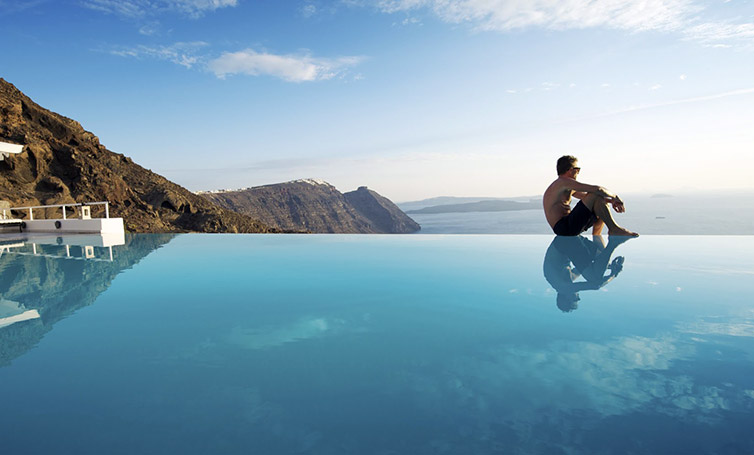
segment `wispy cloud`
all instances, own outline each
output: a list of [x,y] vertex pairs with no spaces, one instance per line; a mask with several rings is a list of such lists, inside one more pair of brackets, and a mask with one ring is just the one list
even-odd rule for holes
[[364,59],[359,57],[319,58],[308,55],[278,55],[265,52],[258,52],[252,49],[247,49],[236,52],[227,52],[209,62],[208,67],[217,77],[224,78],[229,75],[240,74],[255,76],[267,75],[275,77],[291,82],[300,82],[332,79],[344,75],[348,68],[355,66]]
[[425,8],[431,10],[444,21],[455,23],[472,23],[482,29],[505,31],[537,26],[552,29],[562,29],[583,28],[604,26],[612,28],[635,30],[673,30],[681,27],[685,15],[697,10],[689,0],[647,0],[643,2],[614,0],[595,2],[590,0],[391,0],[382,0],[377,3],[380,10],[389,13]]
[[238,0],[82,0],[81,5],[90,9],[131,19],[135,19],[158,15],[164,13],[173,13],[184,14],[191,17],[198,17],[221,8],[234,7],[238,4]]
[[303,16],[307,18],[311,17],[317,14],[317,10],[318,12],[317,6],[311,3],[309,3],[302,5],[299,9],[299,13]]
[[[108,53],[126,58],[163,60],[189,68],[199,67],[209,71],[222,79],[230,75],[271,76],[290,82],[303,82],[323,80],[344,77],[350,68],[364,61],[363,57],[318,58],[307,54],[294,54],[280,55],[248,49],[236,52],[224,52],[218,57],[211,55],[207,50],[209,43],[198,41],[194,42],[179,42],[168,45],[141,45],[127,47],[123,46],[110,49]],[[352,79],[357,80],[364,77],[357,73]]]
[[734,44],[747,43],[751,44],[754,40],[754,23],[714,22],[708,22],[706,23],[701,23],[690,26],[685,32],[687,39],[699,41],[708,46],[715,47],[730,47]]
[[730,91],[709,95],[682,99],[661,103],[641,105],[633,106],[606,114],[604,115],[614,115],[637,111],[670,106],[693,103],[709,101],[724,98],[754,94],[754,88],[743,89]]
[[754,337],[754,325],[750,319],[742,319],[740,320],[732,320],[720,322],[712,320],[698,321],[679,325],[679,329],[687,333],[701,335],[725,335],[743,337]]
[[[720,384],[704,380],[702,376],[689,375],[683,367],[684,360],[696,358],[696,345],[688,341],[688,334],[675,337],[664,335],[657,338],[629,337],[591,342],[553,343],[545,347],[515,346],[487,350],[483,355],[446,358],[441,373],[430,377],[417,368],[403,369],[397,378],[417,393],[413,398],[416,406],[426,407],[441,416],[444,409],[436,404],[441,403],[449,409],[466,408],[475,415],[497,419],[501,422],[515,421],[516,425],[510,429],[524,452],[540,452],[542,447],[551,444],[566,453],[579,453],[582,441],[572,437],[578,430],[592,425],[607,416],[633,415],[651,405],[653,410],[677,421],[699,423],[715,419],[721,411],[745,412],[750,406],[751,394],[738,384]],[[560,430],[531,439],[531,429],[543,426]],[[489,426],[481,427],[471,429],[484,436]],[[506,398],[501,401],[501,390]]]
[[400,24],[404,26],[413,25],[419,25],[419,26],[423,25],[420,19],[416,17],[408,17],[403,20]]
[[181,42],[170,45],[156,46],[151,46],[141,45],[133,47],[123,47],[111,50],[110,54],[125,57],[130,57],[139,59],[144,58],[149,58],[168,61],[183,66],[187,68],[191,68],[205,60],[199,52],[208,46],[208,43],[199,41],[197,42]]
[[[631,32],[656,31],[680,34],[685,39],[698,41],[710,46],[728,46],[732,43],[754,41],[754,22],[741,22],[737,19],[708,21],[703,18],[707,8],[693,0],[604,0],[599,2],[592,0],[378,0],[375,6],[384,13],[411,12],[424,9],[430,11],[445,22],[457,24],[467,23],[480,30],[499,31],[503,32],[537,27],[552,30],[603,28],[623,30]],[[375,3],[361,1],[362,5]]]
[[48,2],[50,0],[0,0],[0,16],[8,14],[12,14],[24,11],[30,9],[34,8],[40,5]]
[[542,90],[546,91],[550,91],[559,87],[560,87],[560,83],[550,82],[544,82],[540,85],[542,86]]

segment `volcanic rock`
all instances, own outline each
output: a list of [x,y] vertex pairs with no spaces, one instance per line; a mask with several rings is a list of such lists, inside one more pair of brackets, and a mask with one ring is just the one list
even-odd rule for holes
[[260,220],[266,224],[284,230],[301,230],[316,233],[409,233],[418,231],[420,227],[389,200],[364,187],[352,192],[344,194],[328,183],[319,180],[305,179],[288,182],[229,191],[200,192],[200,195],[221,206]]
[[[112,152],[100,143],[98,138],[75,121],[41,107],[7,81],[0,79],[0,141],[24,145],[22,153],[9,156],[0,162],[0,200],[8,200],[13,207],[71,203],[109,201],[111,217],[123,217],[126,230],[136,232],[271,232],[275,230],[252,218],[220,207],[155,173],[140,166],[124,155]],[[28,216],[21,210],[13,215],[20,218]]]

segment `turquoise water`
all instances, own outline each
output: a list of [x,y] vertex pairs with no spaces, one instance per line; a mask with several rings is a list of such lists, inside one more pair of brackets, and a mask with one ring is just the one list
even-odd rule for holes
[[754,453],[754,436],[754,236],[645,236],[622,243],[594,243],[590,237],[555,243],[552,236],[133,235],[110,253],[97,246],[90,260],[75,248],[56,245],[11,247],[0,256],[0,304],[23,311],[38,310],[39,317],[0,327],[0,454],[131,454],[135,453],[228,454],[459,454],[522,453],[563,454]]

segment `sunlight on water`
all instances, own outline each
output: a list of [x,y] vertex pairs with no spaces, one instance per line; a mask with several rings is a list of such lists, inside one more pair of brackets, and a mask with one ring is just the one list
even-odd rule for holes
[[32,246],[30,241],[5,241],[0,259],[0,365],[2,453],[310,453],[314,454],[559,453],[751,453],[754,443],[754,306],[750,303],[754,285],[754,237],[642,237],[635,239],[556,238],[549,236],[133,235],[111,249],[68,246],[68,239]]

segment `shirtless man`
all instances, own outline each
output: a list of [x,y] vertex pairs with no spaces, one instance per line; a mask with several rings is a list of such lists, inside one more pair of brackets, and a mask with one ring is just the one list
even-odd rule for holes
[[[556,235],[574,236],[578,235],[592,227],[594,235],[601,235],[603,225],[607,225],[609,235],[639,236],[638,234],[623,228],[617,224],[613,218],[609,208],[610,203],[617,213],[623,213],[625,208],[622,200],[615,194],[602,187],[578,182],[576,178],[580,171],[577,159],[572,156],[563,156],[557,162],[558,177],[546,190],[543,197],[543,202],[546,219]],[[570,204],[572,196],[581,199],[571,211]]]

